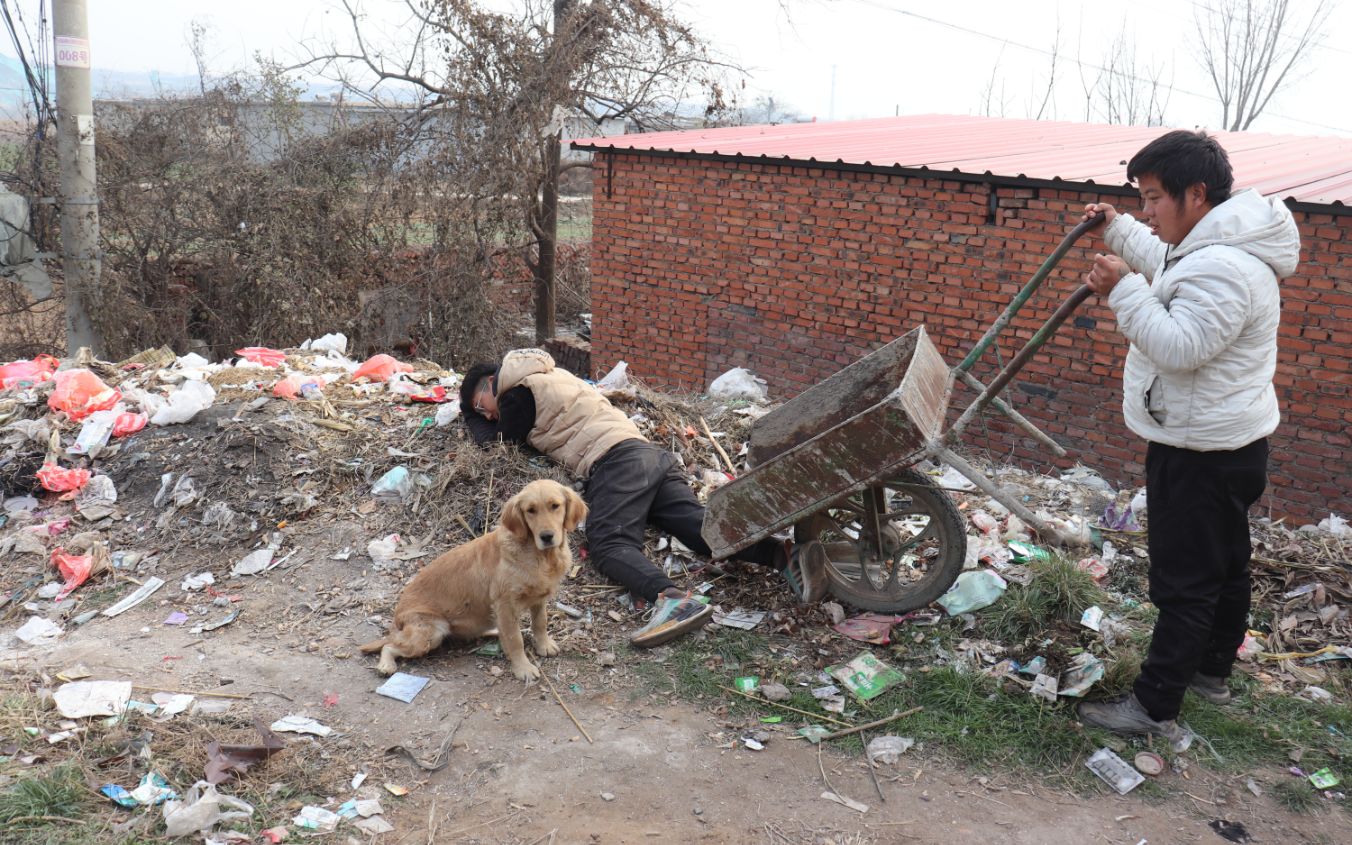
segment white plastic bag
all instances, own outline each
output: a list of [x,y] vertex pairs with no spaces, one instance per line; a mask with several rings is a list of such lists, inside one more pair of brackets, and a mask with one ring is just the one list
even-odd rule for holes
[[165,425],[185,423],[191,420],[197,413],[210,407],[215,398],[215,390],[204,381],[188,380],[168,397],[167,404],[151,417],[150,422],[156,425]]
[[318,352],[333,352],[340,356],[345,355],[347,348],[348,340],[345,334],[339,332],[326,334],[317,339],[309,340],[302,344],[300,348]]
[[221,795],[216,791],[215,786],[199,780],[186,794],[183,801],[169,800],[162,806],[167,835],[171,837],[187,836],[202,831],[210,831],[217,823],[251,818],[254,811],[253,806],[237,798]]
[[596,382],[596,387],[602,391],[614,391],[623,390],[630,387],[627,371],[627,365],[626,361],[620,361],[604,376]]
[[755,402],[763,402],[768,398],[767,383],[746,369],[739,367],[730,370],[716,378],[710,385],[708,395],[713,398],[724,399],[743,399]]
[[114,424],[118,416],[125,411],[125,406],[120,404],[112,409],[93,413],[85,420],[75,442],[65,451],[72,456],[88,456],[94,459],[110,440]]
[[393,468],[380,477],[373,485],[371,493],[375,497],[391,500],[397,499],[401,500],[406,499],[413,491],[413,483],[407,467],[400,465]]
[[1331,514],[1328,518],[1321,520],[1318,524],[1318,528],[1331,534],[1336,537],[1345,537],[1352,536],[1352,529],[1347,520],[1336,514]]
[[456,399],[447,402],[439,406],[435,415],[435,425],[439,428],[444,428],[450,425],[459,416],[460,410],[460,401]]

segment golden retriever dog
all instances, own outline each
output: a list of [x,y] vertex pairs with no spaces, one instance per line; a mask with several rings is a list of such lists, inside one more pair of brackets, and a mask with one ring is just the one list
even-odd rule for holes
[[426,566],[405,587],[396,606],[392,629],[385,637],[359,647],[363,653],[381,652],[377,670],[387,675],[397,671],[396,659],[420,657],[438,647],[445,638],[472,639],[490,634],[494,628],[516,678],[527,681],[539,677],[539,670],[525,654],[520,618],[523,611],[530,610],[534,650],[541,657],[558,655],[559,648],[547,631],[548,608],[573,560],[566,537],[585,517],[588,509],[576,492],[552,480],[537,480],[529,484],[507,502],[496,530],[441,555]]

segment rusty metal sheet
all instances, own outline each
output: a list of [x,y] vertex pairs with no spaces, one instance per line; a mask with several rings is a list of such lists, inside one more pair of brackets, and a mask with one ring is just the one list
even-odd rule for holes
[[923,329],[918,328],[833,375],[756,422],[751,433],[752,453],[760,459],[752,470],[710,495],[702,532],[716,559],[726,557],[894,470],[918,461],[932,446],[941,431],[952,384],[951,372]]

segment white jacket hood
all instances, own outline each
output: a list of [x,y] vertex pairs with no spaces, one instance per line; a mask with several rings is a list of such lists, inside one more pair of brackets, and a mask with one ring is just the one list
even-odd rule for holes
[[1103,234],[1108,246],[1136,272],[1123,277],[1107,297],[1122,333],[1131,341],[1123,376],[1123,408],[1126,425],[1145,440],[1198,451],[1235,450],[1273,432],[1281,419],[1273,386],[1281,305],[1278,281],[1296,270],[1300,248],[1299,229],[1285,204],[1250,190],[1241,190],[1209,212],[1175,248],[1165,244],[1128,214],[1119,214]]
[[1213,208],[1194,228],[1178,247],[1170,253],[1170,259],[1180,258],[1199,249],[1216,245],[1230,246],[1254,256],[1270,267],[1279,280],[1290,276],[1298,266],[1300,244],[1298,228],[1287,206],[1276,197],[1264,197],[1252,188],[1234,192],[1229,200]]

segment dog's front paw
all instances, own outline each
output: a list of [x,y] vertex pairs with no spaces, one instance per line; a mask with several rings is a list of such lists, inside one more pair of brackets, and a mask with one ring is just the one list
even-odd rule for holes
[[397,670],[397,664],[395,659],[391,656],[386,656],[382,655],[376,667],[377,672],[386,676],[394,674]]
[[540,669],[528,660],[524,660],[512,664],[512,673],[517,679],[528,682],[534,680],[538,680],[540,673]]
[[535,640],[534,647],[537,654],[542,657],[550,657],[558,655],[561,650],[557,643],[550,637],[546,636],[545,638]]

